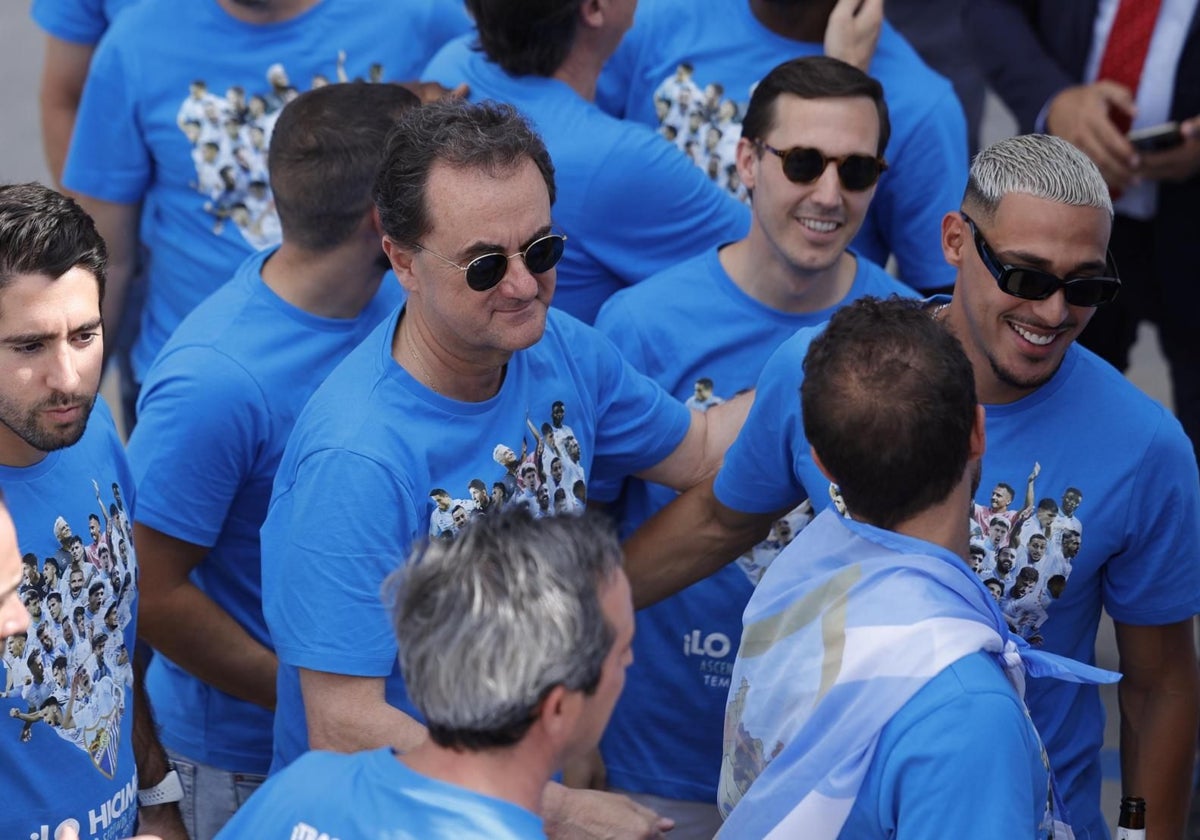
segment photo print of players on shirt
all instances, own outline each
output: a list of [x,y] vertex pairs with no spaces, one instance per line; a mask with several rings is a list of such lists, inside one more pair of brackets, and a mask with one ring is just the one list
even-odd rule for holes
[[[737,565],[753,585],[757,584],[773,560],[814,517],[811,501],[806,500],[773,523],[768,537],[737,558]],[[714,393],[715,384],[713,378],[701,377],[695,380],[692,394],[683,402],[690,409],[706,413],[709,408],[726,402],[724,398]]]
[[[220,235],[227,223],[233,223],[247,243],[257,250],[277,245],[281,238],[281,231],[268,180],[267,154],[274,125],[283,107],[302,92],[293,83],[282,63],[275,62],[265,69],[263,87],[250,91],[239,85],[230,86],[221,94],[210,90],[204,79],[193,80],[177,114],[176,123],[190,143],[196,172],[195,189],[205,197],[204,210],[214,217],[213,233]],[[330,75],[316,74],[308,81],[311,88],[350,81],[345,69],[346,53],[338,53]],[[370,65],[368,82],[382,81],[384,69],[380,63]]]
[[0,712],[0,736],[18,739],[36,750],[41,740],[53,734],[87,753],[96,769],[110,780],[116,774],[121,721],[126,702],[131,702],[132,654],[124,644],[136,589],[137,569],[130,522],[118,484],[111,484],[109,501],[104,500],[98,483],[93,479],[98,511],[88,515],[84,538],[61,515],[50,525],[59,548],[47,558],[27,553],[19,593],[32,618],[28,631],[8,638],[3,654],[4,682],[0,698],[6,699],[6,714]]
[[429,526],[429,538],[453,538],[473,517],[486,515],[510,505],[524,505],[537,518],[556,515],[581,513],[586,505],[586,479],[579,442],[570,426],[564,423],[567,408],[562,401],[554,401],[550,408],[550,419],[539,427],[527,416],[525,422],[530,434],[522,438],[518,450],[505,443],[496,444],[491,457],[498,467],[497,474],[472,478],[459,496],[453,491],[458,488],[436,487],[428,492],[433,505]]
[[681,63],[675,72],[660,84],[654,94],[655,111],[660,124],[659,133],[681,150],[716,183],[741,200],[748,200],[748,195],[738,176],[736,164],[736,148],[741,135],[741,120],[753,91],[747,90],[742,101],[727,97],[723,85],[717,82],[710,82],[702,86],[694,80],[692,64]]
[[[1048,496],[1037,499],[1035,484],[1040,472],[1040,464],[1036,462],[1025,482],[1023,499],[1016,508],[1017,491],[1011,483],[999,482],[991,489],[988,504],[974,503],[970,521],[969,564],[998,603],[1011,631],[1023,637],[1032,645],[1041,645],[1044,640],[1039,630],[1048,617],[1050,606],[1062,596],[1082,546],[1082,524],[1076,513],[1083,501],[1083,492],[1075,486],[1067,486],[1057,498]],[[836,485],[831,484],[829,493],[842,516],[847,515]]]

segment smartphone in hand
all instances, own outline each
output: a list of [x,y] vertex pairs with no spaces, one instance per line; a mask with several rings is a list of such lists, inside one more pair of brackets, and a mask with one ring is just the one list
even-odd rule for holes
[[1131,131],[1128,135],[1128,139],[1138,152],[1157,152],[1172,149],[1182,144],[1184,139],[1178,122],[1171,121],[1157,125]]

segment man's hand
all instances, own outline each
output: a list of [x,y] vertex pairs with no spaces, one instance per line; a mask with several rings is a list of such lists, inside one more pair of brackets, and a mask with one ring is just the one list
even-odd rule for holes
[[139,808],[138,817],[139,830],[153,833],[142,836],[157,838],[161,840],[189,840],[177,803],[166,804]]
[[1128,188],[1133,180],[1138,161],[1136,151],[1110,117],[1110,109],[1124,114],[1132,120],[1136,109],[1133,96],[1126,87],[1111,81],[1099,81],[1094,83],[1067,88],[1052,98],[1046,117],[1046,130],[1072,143],[1096,163],[1109,187],[1118,193]]
[[824,51],[827,56],[839,59],[853,65],[866,72],[873,57],[880,34],[883,20],[883,0],[838,0],[828,19],[824,40]]
[[421,103],[425,104],[446,99],[456,100],[465,99],[470,91],[467,84],[463,83],[452,89],[446,88],[436,82],[414,81],[400,83],[401,85],[413,93],[420,99]]
[[544,794],[544,817],[547,834],[553,840],[608,840],[613,837],[622,840],[649,840],[662,837],[675,826],[673,820],[660,817],[651,810],[640,805],[625,796],[599,791],[573,790],[551,783]]
[[1182,122],[1179,126],[1185,142],[1174,148],[1159,152],[1147,152],[1140,155],[1136,175],[1139,179],[1177,182],[1186,180],[1200,173],[1200,115]]

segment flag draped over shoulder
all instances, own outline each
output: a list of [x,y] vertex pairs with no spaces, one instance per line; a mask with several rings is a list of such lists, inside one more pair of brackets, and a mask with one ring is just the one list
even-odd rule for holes
[[[850,813],[885,725],[928,681],[957,660],[980,651],[993,652],[1019,695],[1023,695],[1025,673],[1084,682],[1114,682],[1120,675],[1031,649],[1010,632],[994,598],[960,558],[938,546],[842,518],[831,509],[818,516],[771,565],[744,613],[744,632],[732,676],[717,804],[726,820],[721,838],[791,837],[836,839]],[[1046,823],[1055,838],[1071,836],[1058,813],[1048,813]]]

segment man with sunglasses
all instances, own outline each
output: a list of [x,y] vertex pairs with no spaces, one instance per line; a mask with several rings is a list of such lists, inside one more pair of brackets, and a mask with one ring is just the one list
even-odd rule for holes
[[150,368],[138,404],[140,420],[129,441],[129,455],[138,490],[136,541],[143,560],[140,635],[159,652],[147,671],[147,688],[159,709],[164,742],[184,777],[183,811],[192,840],[210,840],[264,778],[270,765],[276,662],[262,615],[259,536],[275,473],[295,417],[326,375],[401,302],[401,289],[388,277],[370,190],[394,118],[419,101],[399,85],[355,83],[326,86],[297,96],[281,111],[270,140],[271,188],[283,228],[283,242],[248,259],[225,285],[185,318]]
[[[862,296],[916,295],[878,266],[849,250],[874,196],[890,126],[881,84],[855,67],[832,58],[811,56],[783,63],[767,74],[755,89],[742,125],[737,157],[740,181],[750,190],[752,218],[749,236],[711,249],[616,295],[602,308],[597,323],[631,362],[680,400],[695,399],[703,382],[712,400],[752,388],[771,353],[800,328],[823,324],[837,309]],[[677,820],[673,836],[711,838],[722,823],[716,805],[727,682],[741,634],[741,614],[764,567],[782,546],[761,543],[734,565],[641,613],[626,697],[620,703],[601,744],[609,783]],[[634,480],[622,488],[591,483],[593,499],[611,500],[620,490],[621,530],[626,535],[676,496],[670,488]],[[780,520],[793,529],[807,522],[808,514],[795,511]],[[700,643],[680,646],[679,639],[695,637]]]
[[[1196,661],[1191,620],[1200,608],[1200,577],[1193,559],[1200,541],[1200,488],[1190,444],[1177,421],[1097,357],[1074,342],[1096,310],[1120,288],[1106,255],[1113,207],[1099,170],[1078,150],[1056,137],[1029,135],[1003,140],[976,156],[960,212],[947,213],[942,222],[943,254],[958,271],[954,297],[930,302],[931,317],[942,318],[962,343],[975,371],[977,392],[986,409],[988,446],[981,487],[1014,486],[1036,461],[1038,495],[1054,498],[1070,487],[1097,501],[1080,520],[1089,533],[1057,598],[1043,599],[1049,618],[1027,631],[1042,638],[1045,650],[1092,662],[1101,606],[1115,619],[1121,666],[1123,788],[1148,798],[1148,809],[1162,816],[1166,836],[1180,835],[1190,787],[1193,744],[1179,733],[1195,732],[1198,712]],[[714,571],[765,534],[774,518],[807,496],[816,508],[827,507],[829,482],[814,464],[801,423],[797,388],[803,378],[803,353],[818,331],[805,329],[781,346],[759,376],[754,408],[715,481],[686,493],[627,541],[627,560],[638,606],[645,606]],[[1078,836],[1107,837],[1099,803],[1103,708],[1094,688],[1030,681],[1025,699],[1043,736]]]
[[[545,146],[513,108],[498,104],[438,103],[409,111],[399,119],[375,185],[375,200],[384,234],[383,247],[408,295],[406,306],[383,322],[328,378],[301,413],[283,457],[262,534],[264,611],[280,661],[273,770],[287,764],[309,747],[346,751],[388,745],[407,750],[424,737],[421,715],[408,697],[396,664],[396,645],[377,593],[384,578],[428,532],[434,489],[504,481],[515,472],[522,485],[546,483],[536,430],[553,421],[557,401],[571,413],[571,433],[560,445],[586,478],[637,474],[683,490],[714,470],[745,413],[745,399],[693,413],[635,370],[598,331],[549,306],[555,287],[555,266],[569,243],[553,226],[554,170]],[[545,800],[551,825],[593,826],[599,835],[653,836],[664,826],[652,812],[616,795],[551,786]]]
[[[907,41],[888,22],[883,22],[874,53],[863,60],[842,54],[836,43],[838,26],[857,8],[859,16],[882,12],[883,3],[837,0],[708,0],[700,13],[692,0],[656,0],[640,6],[633,26],[604,68],[597,87],[597,103],[610,114],[657,128],[671,123],[678,112],[702,114],[700,133],[712,122],[735,136],[753,89],[772,68],[795,57],[825,54],[847,59],[884,85],[893,128],[885,153],[893,168],[882,176],[871,207],[855,239],[855,251],[882,265],[894,254],[901,279],[914,288],[929,290],[950,286],[954,274],[940,258],[936,229],[941,215],[953,207],[964,185],[967,166],[966,121],[952,85],[925,65]],[[722,90],[716,107],[706,107],[704,91]],[[660,120],[655,103],[666,99],[672,105],[665,120]],[[690,137],[685,123],[676,141]],[[676,76],[685,64],[689,70],[682,80]],[[702,155],[697,164],[704,169],[709,158]]]
[[590,324],[608,296],[707,248],[710,243],[744,235],[748,220],[747,209],[722,191],[717,185],[647,127],[616,119],[594,106],[596,80],[604,63],[633,21],[634,0],[598,4],[571,0],[514,4],[509,0],[467,0],[467,7],[478,29],[447,44],[433,59],[421,76],[452,86],[467,83],[472,101],[494,100],[514,105],[535,125],[556,164],[561,190],[554,217],[563,232],[580,243],[563,254],[554,305]]

